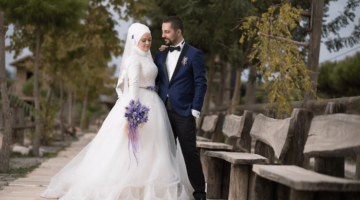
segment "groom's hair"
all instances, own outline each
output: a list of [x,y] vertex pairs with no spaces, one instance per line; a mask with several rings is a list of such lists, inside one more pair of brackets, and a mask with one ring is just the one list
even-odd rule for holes
[[176,16],[173,16],[169,17],[162,22],[165,23],[171,23],[172,30],[173,28],[176,32],[179,28],[180,29],[182,34],[183,34],[184,30],[184,26],[182,21],[181,20],[181,19]]

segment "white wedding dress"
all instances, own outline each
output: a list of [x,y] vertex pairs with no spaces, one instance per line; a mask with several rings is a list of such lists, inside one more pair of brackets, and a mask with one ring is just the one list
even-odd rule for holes
[[[107,117],[95,138],[73,159],[56,175],[52,178],[47,190],[40,196],[48,198],[60,198],[60,200],[116,200],[120,199],[129,200],[184,200],[193,199],[192,195],[193,189],[189,182],[180,146],[176,148],[171,127],[164,104],[156,92],[148,90],[142,87],[155,86],[155,79],[157,75],[157,68],[147,53],[136,47],[129,58],[131,64],[127,70],[128,82],[128,95],[124,98],[119,98]],[[148,121],[143,127],[139,128],[141,147],[137,157],[139,161],[138,165],[128,143],[128,138],[124,130],[127,121],[124,116],[125,108],[129,103],[131,99],[139,99],[142,104],[150,107]]]

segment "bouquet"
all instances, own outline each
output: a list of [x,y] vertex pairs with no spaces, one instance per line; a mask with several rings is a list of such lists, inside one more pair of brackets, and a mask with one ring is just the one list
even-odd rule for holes
[[129,155],[130,157],[130,144],[132,147],[133,153],[137,163],[138,164],[137,154],[140,146],[140,141],[138,128],[144,125],[148,120],[148,114],[150,109],[147,107],[140,104],[139,98],[137,101],[131,100],[129,105],[126,109],[125,116],[126,117],[128,122],[125,128],[126,128],[126,132],[129,139],[128,143]]

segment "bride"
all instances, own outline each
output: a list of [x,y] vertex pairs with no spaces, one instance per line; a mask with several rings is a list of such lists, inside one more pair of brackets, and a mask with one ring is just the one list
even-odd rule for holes
[[[190,199],[190,194],[194,191],[189,182],[181,150],[176,145],[165,107],[156,92],[146,89],[146,87],[155,85],[155,79],[158,72],[150,53],[151,40],[152,40],[149,28],[143,24],[135,23],[129,27],[124,53],[122,59],[119,78],[116,90],[119,98],[107,117],[95,138],[57,174],[52,178],[48,188],[40,196],[48,198],[60,198],[60,200],[136,200],[186,200]],[[132,148],[128,146],[129,139],[125,130],[127,123],[125,116],[125,109],[129,104],[130,100],[138,100],[151,109],[148,114],[148,121],[139,131],[141,141],[140,148],[136,156],[132,153]]]

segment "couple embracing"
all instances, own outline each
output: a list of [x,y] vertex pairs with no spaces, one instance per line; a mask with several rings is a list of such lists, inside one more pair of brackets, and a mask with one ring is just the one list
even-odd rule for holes
[[[118,83],[116,89],[119,98],[107,117],[95,138],[56,175],[52,178],[48,188],[41,196],[47,198],[59,198],[63,200],[116,200],[120,199],[129,200],[186,200],[191,199],[206,200],[205,182],[199,155],[196,149],[196,132],[195,117],[199,117],[207,87],[206,82],[204,61],[202,52],[186,43],[183,37],[184,25],[178,17],[169,17],[162,23],[162,37],[168,47],[159,51],[153,59],[150,52],[152,38],[149,28],[142,24],[134,23],[129,28],[121,64]],[[149,108],[148,119],[138,130],[140,145],[139,152],[132,152],[128,130],[126,128],[129,122],[125,117],[126,108],[131,100],[138,100],[143,105]],[[158,88],[157,93],[151,88]]]

